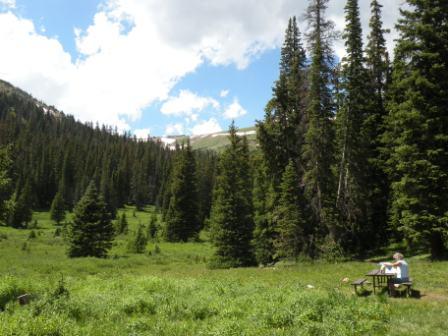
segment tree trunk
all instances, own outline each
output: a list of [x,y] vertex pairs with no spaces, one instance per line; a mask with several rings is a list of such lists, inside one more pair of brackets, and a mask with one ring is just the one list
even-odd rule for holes
[[440,260],[444,259],[448,257],[448,250],[445,244],[442,234],[438,232],[433,232],[431,235],[430,239],[431,259],[434,260]]

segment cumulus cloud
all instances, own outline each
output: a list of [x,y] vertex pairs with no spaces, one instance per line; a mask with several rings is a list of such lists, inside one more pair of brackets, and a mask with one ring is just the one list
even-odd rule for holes
[[222,90],[220,93],[220,97],[223,98],[227,97],[229,93],[229,90]]
[[218,121],[214,118],[210,118],[209,120],[199,122],[199,123],[194,126],[191,130],[191,134],[194,135],[205,135],[207,134],[220,132],[223,130],[222,129]]
[[135,136],[139,139],[146,140],[150,134],[150,130],[149,128],[145,128],[143,129],[137,129],[133,132]]
[[224,118],[229,119],[236,119],[243,116],[247,114],[247,112],[240,104],[237,98],[234,98],[233,102],[226,108],[223,114]]
[[4,7],[12,9],[16,8],[16,1],[14,0],[0,0],[0,6],[4,6]]
[[220,105],[218,101],[210,97],[202,97],[188,90],[181,90],[178,96],[170,97],[164,102],[161,108],[161,112],[166,115],[183,116],[193,117],[194,120],[198,114],[195,113],[201,112],[208,107],[211,107],[215,109],[219,108]]
[[173,135],[183,135],[184,133],[184,126],[180,123],[177,123],[173,124],[169,124],[166,126],[165,133],[166,136]]
[[[30,92],[36,97],[56,106],[83,121],[96,121],[116,126],[121,129],[129,129],[129,123],[140,118],[143,110],[155,102],[169,100],[171,90],[184,77],[206,62],[216,65],[234,64],[241,69],[245,68],[253,58],[270,49],[280,46],[288,16],[298,15],[301,31],[306,28],[301,16],[307,6],[307,1],[287,0],[230,0],[214,1],[192,0],[104,0],[87,29],[75,29],[73,34],[79,55],[73,60],[57,39],[43,36],[31,21],[20,17],[10,12],[0,14],[0,38],[2,45],[0,56],[0,77]],[[385,28],[392,28],[398,16],[398,8],[402,0],[383,0]],[[345,0],[335,0],[330,3],[329,14],[336,22],[339,29],[343,29]],[[367,34],[370,1],[360,1],[364,33]],[[12,8],[16,2],[12,0],[0,0],[1,4]],[[341,57],[345,51],[339,43],[335,48]],[[396,33],[388,35],[389,47]],[[197,118],[196,112],[192,112],[191,119]]]

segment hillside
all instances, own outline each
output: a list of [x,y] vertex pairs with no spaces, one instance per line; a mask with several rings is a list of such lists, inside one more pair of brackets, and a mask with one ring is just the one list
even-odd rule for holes
[[[173,136],[161,138],[162,141],[173,147],[175,142],[181,143],[185,141],[188,137],[193,149],[203,149],[212,150],[218,152],[222,151],[229,143],[228,136],[228,132],[224,131],[222,132],[214,133],[203,135],[198,135],[187,137],[188,136]],[[258,146],[257,142],[256,133],[256,127],[249,127],[247,128],[241,128],[238,133],[239,135],[247,137],[250,149],[254,149]]]
[[[0,80],[0,146],[11,144],[13,161],[13,181],[10,190],[20,194],[30,188],[30,198],[35,209],[48,209],[54,197],[59,190],[63,190],[63,196],[69,209],[79,200],[90,181],[94,179],[101,186],[111,213],[124,204],[133,204],[139,207],[148,204],[157,204],[162,201],[172,159],[172,152],[160,141],[141,141],[128,134],[122,134],[109,127],[82,123],[33,97],[19,88]],[[207,194],[212,187],[208,180],[213,176],[202,171],[200,184],[203,191]],[[208,167],[207,162],[211,160],[207,153],[196,153],[197,167]],[[204,205],[203,209],[208,209],[210,205]],[[208,196],[204,203],[209,204]]]
[[15,96],[24,103],[29,103],[33,104],[44,112],[50,114],[54,116],[58,116],[61,117],[65,114],[58,110],[53,106],[48,105],[43,102],[36,99],[26,92],[1,79],[0,80],[0,93],[1,93],[7,96]]

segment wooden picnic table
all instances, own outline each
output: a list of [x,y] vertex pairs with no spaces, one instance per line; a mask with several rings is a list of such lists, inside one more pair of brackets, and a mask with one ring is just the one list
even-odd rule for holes
[[391,280],[397,276],[395,274],[385,273],[384,271],[377,269],[367,272],[366,276],[372,277],[372,281],[373,291],[375,294],[377,288],[382,288],[387,287],[388,293],[390,296],[390,289],[389,285]]

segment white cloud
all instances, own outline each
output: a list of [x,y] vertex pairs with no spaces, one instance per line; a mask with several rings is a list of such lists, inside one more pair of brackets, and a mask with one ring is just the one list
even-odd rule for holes
[[150,130],[149,128],[145,128],[143,129],[137,129],[133,132],[135,136],[139,139],[143,139],[143,140],[147,139],[150,134]]
[[0,6],[2,6],[12,9],[16,8],[16,0],[0,0]]
[[233,102],[226,109],[223,114],[223,116],[227,119],[236,119],[243,116],[247,114],[247,112],[240,104],[237,98],[234,98]]
[[164,103],[161,108],[161,112],[166,115],[183,116],[181,115],[190,117],[194,120],[198,119],[197,118],[197,114],[194,112],[201,112],[205,109],[210,106],[215,109],[219,108],[220,104],[214,99],[209,97],[202,97],[190,91],[186,90],[181,90],[178,96],[168,98]]
[[[97,121],[128,130],[130,121],[138,121],[144,108],[157,101],[167,100],[172,89],[181,79],[207,61],[215,65],[234,64],[241,69],[247,66],[254,56],[281,45],[288,16],[298,15],[301,31],[306,27],[301,16],[309,2],[293,0],[230,0],[214,1],[192,0],[105,0],[92,19],[92,23],[86,30],[76,29],[73,36],[80,56],[73,60],[57,39],[43,36],[33,23],[10,12],[0,14],[0,39],[2,46],[0,57],[0,77],[28,91],[38,98],[61,109],[83,121]],[[383,0],[385,28],[392,28],[398,16],[398,8],[403,0]],[[342,28],[345,0],[330,1],[329,14],[337,22],[338,28]],[[360,1],[364,31],[367,34],[370,1]],[[0,0],[2,5],[15,6],[15,0]],[[340,56],[345,52],[339,43],[336,49]],[[396,33],[388,37],[389,47]],[[189,118],[198,118],[196,111]]]
[[222,129],[218,122],[215,118],[210,118],[210,119],[206,121],[202,121],[195,125],[191,130],[191,134],[194,135],[203,135],[213,133],[220,132],[223,130]]
[[184,126],[180,123],[176,123],[174,124],[168,124],[166,127],[165,131],[165,135],[183,135],[184,133]]
[[220,93],[220,97],[223,98],[227,97],[229,93],[229,90],[222,90]]

